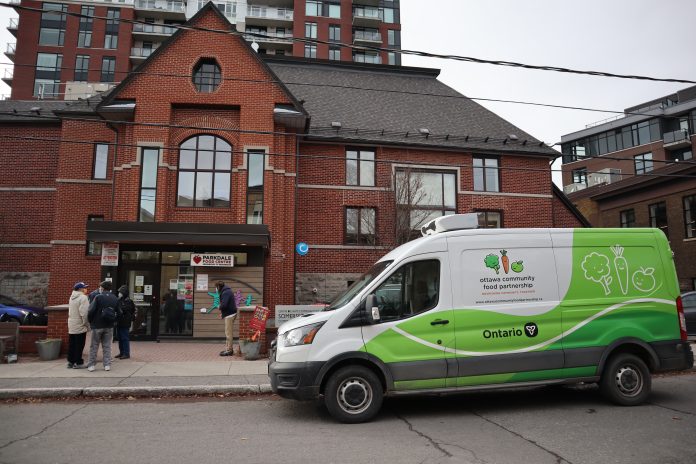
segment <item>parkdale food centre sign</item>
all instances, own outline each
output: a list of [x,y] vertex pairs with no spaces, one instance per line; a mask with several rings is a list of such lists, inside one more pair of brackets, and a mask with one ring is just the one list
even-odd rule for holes
[[204,254],[200,253],[192,253],[191,258],[191,265],[194,266],[219,267],[234,267],[234,255],[229,253],[208,253]]

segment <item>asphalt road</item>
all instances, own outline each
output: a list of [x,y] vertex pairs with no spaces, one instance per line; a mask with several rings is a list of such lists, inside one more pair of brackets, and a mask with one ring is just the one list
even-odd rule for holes
[[239,463],[453,463],[661,463],[696,463],[696,373],[654,379],[651,404],[628,409],[607,404],[593,387],[569,388],[556,387],[438,397],[387,399],[382,412],[373,423],[357,425],[336,424],[318,402],[301,403],[267,396],[235,399],[193,400],[136,400],[2,404],[0,408],[0,463],[146,463],[189,464],[230,462]]

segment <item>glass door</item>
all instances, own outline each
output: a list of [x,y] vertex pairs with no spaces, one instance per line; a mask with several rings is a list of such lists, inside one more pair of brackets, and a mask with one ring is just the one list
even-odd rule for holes
[[135,339],[155,339],[159,334],[159,315],[160,311],[159,304],[160,299],[159,268],[126,268],[124,271],[124,279],[120,280],[128,286],[131,298],[134,302],[137,310],[136,316],[131,329],[131,336]]

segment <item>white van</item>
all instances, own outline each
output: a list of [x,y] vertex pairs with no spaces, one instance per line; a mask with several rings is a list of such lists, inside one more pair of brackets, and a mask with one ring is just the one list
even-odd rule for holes
[[687,369],[693,365],[693,355],[688,341],[672,254],[665,236],[659,229],[476,229],[476,214],[447,216],[433,220],[423,228],[423,237],[401,246],[387,254],[324,311],[291,320],[281,326],[269,360],[269,374],[273,391],[286,398],[311,399],[323,395],[327,408],[337,420],[354,423],[370,420],[379,410],[384,395],[449,392],[558,383],[598,382],[604,395],[620,405],[635,405],[647,400],[651,387],[651,372]]

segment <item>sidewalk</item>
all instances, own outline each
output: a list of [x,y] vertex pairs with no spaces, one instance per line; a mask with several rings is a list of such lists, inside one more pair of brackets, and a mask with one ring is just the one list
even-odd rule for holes
[[[220,357],[218,353],[224,348],[223,343],[197,343],[185,342],[131,342],[131,359],[123,360],[113,359],[110,372],[104,371],[100,355],[94,372],[89,372],[85,369],[66,369],[66,359],[51,361],[41,361],[36,358],[21,356],[17,364],[0,364],[0,399],[28,397],[133,396],[232,394],[258,394],[271,392],[267,372],[267,360],[247,361],[239,357]],[[118,345],[113,344],[112,354],[118,354]]]

